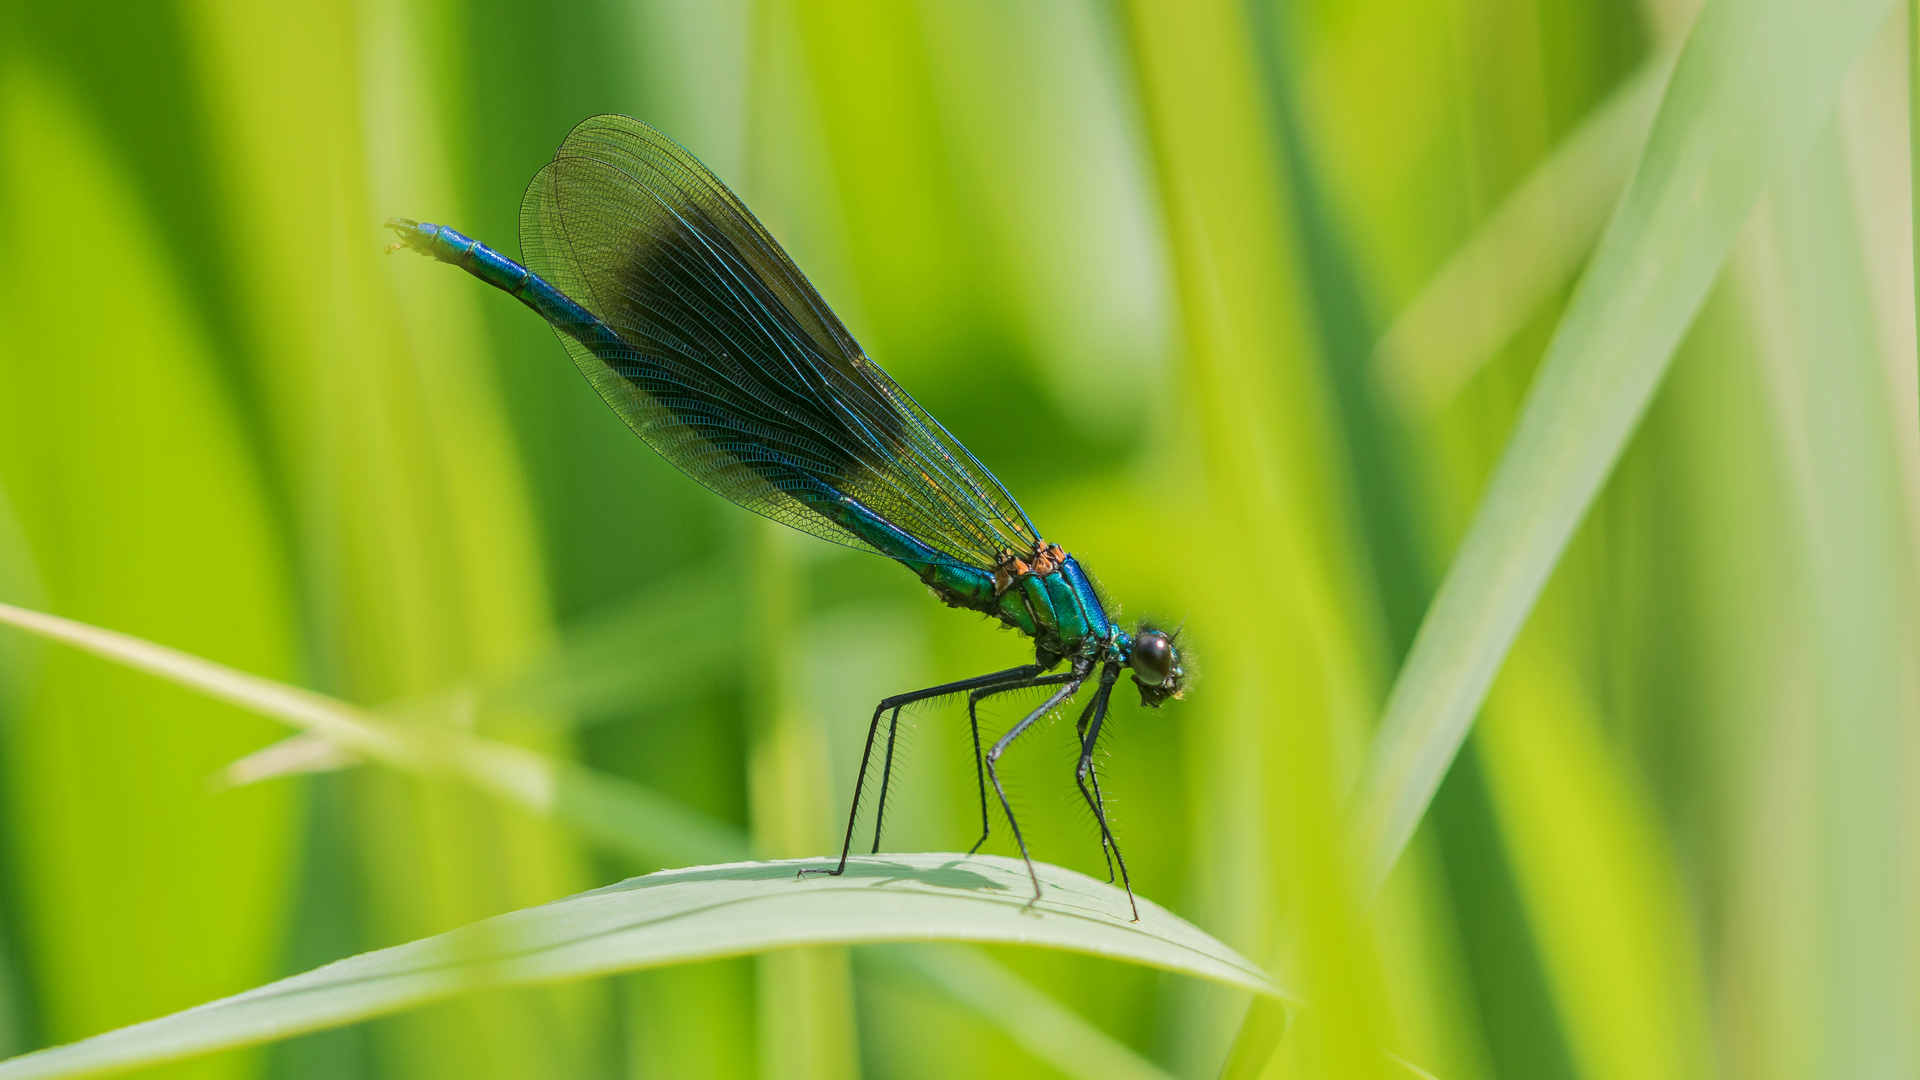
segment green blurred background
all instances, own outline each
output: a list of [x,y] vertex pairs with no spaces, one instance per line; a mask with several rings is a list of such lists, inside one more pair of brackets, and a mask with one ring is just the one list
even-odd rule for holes
[[[1684,0],[921,0],[377,0],[3,3],[0,14],[0,595],[431,723],[455,723],[620,775],[748,831],[768,857],[833,848],[867,716],[882,695],[1022,662],[1022,642],[936,604],[896,565],[780,531],[702,491],[631,438],[528,311],[454,271],[381,251],[391,214],[449,223],[514,254],[520,191],[575,121],[599,111],[634,114],[680,140],[745,197],[862,341],[1135,616],[1183,622],[1201,674],[1188,701],[1114,716],[1106,786],[1136,887],[1256,958],[1292,947],[1289,977],[1312,1001],[1271,1068],[1276,1076],[1406,1075],[1381,1049],[1446,1079],[1912,1076],[1920,923],[1896,898],[1915,885],[1914,524],[1919,518],[1903,42],[1896,21],[1855,70],[1833,124],[1762,205],[1618,471],[1560,567],[1384,898],[1362,919],[1340,889],[1339,810],[1387,688],[1500,449],[1580,263],[1630,171],[1671,51],[1694,15]],[[457,785],[335,762],[296,743],[242,775],[227,768],[286,732],[149,678],[0,635],[0,1057],[148,1018],[343,957],[653,869]],[[416,1013],[163,1069],[179,1077],[1056,1076],[1032,1046],[877,951],[813,950],[465,998]],[[1172,1076],[1213,1076],[1246,1002],[1220,989],[1089,957],[999,948],[995,958]],[[947,702],[915,709],[887,847],[964,850],[978,822],[962,711]],[[1037,857],[1094,873],[1103,860],[1071,778],[1074,741],[1056,722],[1009,757],[1012,790]],[[1820,314],[1829,382],[1807,382],[1776,323],[1793,306]]]

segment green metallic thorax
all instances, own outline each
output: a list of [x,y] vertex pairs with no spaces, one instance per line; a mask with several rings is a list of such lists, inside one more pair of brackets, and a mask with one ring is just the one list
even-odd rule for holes
[[981,612],[1034,639],[1043,652],[1056,656],[1101,658],[1127,646],[1127,636],[1112,625],[1094,588],[1071,556],[1061,568],[1048,574],[1025,574],[996,596],[993,577],[974,568],[935,564],[919,575],[946,604]]
[[1130,637],[1113,625],[1089,579],[1070,555],[1054,573],[1024,575],[1000,593],[991,570],[953,563],[850,498],[839,495],[831,504],[814,506],[914,573],[948,606],[980,612],[1033,639],[1043,652],[1058,657],[1124,655]]

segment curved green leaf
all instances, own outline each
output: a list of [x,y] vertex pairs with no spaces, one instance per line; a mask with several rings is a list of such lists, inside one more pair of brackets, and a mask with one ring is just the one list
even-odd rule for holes
[[1046,896],[1034,906],[1024,863],[1010,858],[931,853],[854,858],[842,877],[796,876],[799,868],[826,866],[821,859],[732,864],[665,871],[480,922],[449,933],[348,959],[190,1010],[0,1063],[0,1080],[98,1075],[270,1040],[403,1010],[476,988],[545,983],[804,945],[943,940],[1032,945],[1089,953],[1186,974],[1269,997],[1285,998],[1287,993],[1246,958],[1150,901],[1139,900],[1140,922],[1130,922],[1127,897],[1116,888],[1060,867],[1039,866]]
[[[345,702],[249,674],[144,640],[64,618],[0,603],[0,624],[10,624],[301,727],[304,735],[400,770],[451,774],[495,796],[565,823],[604,846],[647,860],[737,858],[748,852],[747,839],[728,826],[628,781],[517,747],[444,729],[392,724]],[[899,962],[1007,1028],[1013,1039],[1072,1076],[1148,1075],[1153,1067],[1058,1002],[985,956],[953,950],[938,954],[911,948],[898,953]],[[281,1036],[308,1029],[286,1029]]]

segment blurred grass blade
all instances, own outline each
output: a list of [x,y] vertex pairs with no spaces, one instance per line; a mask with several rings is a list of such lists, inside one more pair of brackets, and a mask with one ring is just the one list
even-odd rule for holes
[[1407,1074],[1421,1080],[1439,1080],[1435,1076],[1404,1058],[1390,1052],[1386,1052],[1386,1057],[1395,1065],[1401,1069]]
[[28,604],[46,604],[46,591],[17,511],[4,484],[0,484],[0,597]]
[[[136,179],[96,97],[32,50],[11,47],[0,62],[0,228],[11,256],[0,274],[0,465],[17,518],[9,562],[30,556],[45,585],[45,606],[144,632],[276,676],[294,669],[299,606],[278,509],[207,310],[183,279],[184,258],[154,214],[153,190]],[[201,782],[205,774],[277,737],[262,720],[65,650],[50,654],[0,728],[0,848],[5,850],[5,905],[23,973],[28,1039],[69,1040],[238,990],[278,973],[302,820],[301,791],[254,789],[211,801]],[[96,349],[71,335],[77,325],[111,345],[113,376],[101,379]],[[245,1062],[211,1065],[203,1078],[238,1078]],[[137,899],[118,892],[131,866],[142,883]]]
[[128,635],[40,612],[0,603],[0,621],[189,687],[218,699],[326,734],[338,744],[372,756],[403,756],[402,739],[356,717],[357,710],[341,702]]
[[1842,79],[1891,4],[1886,0],[1832,0],[1822,3],[1714,0],[1700,19],[1679,61],[1638,171],[1551,343],[1520,420],[1392,691],[1354,802],[1363,888],[1376,892],[1417,825],[1545,582],[1631,433],[1760,192],[1781,161],[1806,146],[1837,96]]
[[[1249,1007],[1219,1073],[1219,1080],[1255,1080],[1266,1075],[1270,1062],[1290,1027],[1293,1017],[1288,1003],[1276,998],[1256,997]],[[1422,1080],[1438,1080],[1429,1073],[1392,1051],[1382,1050],[1381,1055],[1394,1069]]]
[[1150,901],[1140,900],[1140,923],[1129,922],[1126,894],[1084,875],[1042,864],[1039,870],[1048,895],[1031,911],[1025,864],[1003,857],[926,853],[854,859],[844,877],[796,877],[799,868],[824,865],[820,859],[735,864],[666,871],[487,920],[438,936],[352,958],[201,1007],[0,1063],[0,1080],[33,1080],[103,1074],[286,1037],[395,1012],[478,988],[546,983],[805,945],[941,940],[1001,942],[1084,952],[1193,976],[1274,998],[1286,994],[1252,962]]
[[[770,520],[756,521],[752,595],[756,616],[746,644],[755,658],[748,677],[747,765],[749,814],[753,846],[762,854],[790,858],[834,849],[834,813],[829,787],[833,772],[823,723],[801,689],[799,612],[804,602],[804,583],[795,566],[794,550],[802,541],[796,533]],[[852,966],[844,948],[786,950],[756,958],[758,1033],[762,1062],[778,1061],[781,1080],[856,1080],[862,1069]]]
[[[638,785],[567,762],[547,759],[518,747],[452,732],[420,733],[387,723],[343,702],[241,672],[133,637],[0,603],[0,620],[302,727],[337,747],[354,746],[369,759],[404,770],[419,770],[433,762],[492,793],[559,820],[611,850],[651,862],[698,862],[745,857],[749,845],[744,833]],[[1092,1068],[1124,1057],[1131,1052],[1064,1006],[988,957],[952,949],[932,959],[921,950],[905,950],[900,961],[998,1023],[1013,1014],[981,996],[990,987],[997,1001],[1020,1002],[1021,1023],[1007,1027],[1008,1035],[1040,1059],[1058,1064],[1067,1075],[1103,1079],[1114,1074]]]
[[1257,1080],[1262,1076],[1285,1035],[1292,1019],[1291,1012],[1284,1003],[1266,998],[1254,998],[1241,1022],[1219,1074],[1220,1080]]
[[198,690],[218,699],[303,728],[360,757],[413,773],[457,776],[490,793],[538,814],[561,818],[590,837],[646,859],[666,864],[745,856],[747,846],[738,835],[675,802],[626,781],[509,744],[435,727],[405,727],[383,721],[345,702],[240,671],[148,641],[55,616],[0,603],[0,621]]
[[945,945],[911,945],[867,949],[858,955],[863,965],[895,969],[926,979],[994,1024],[1051,1067],[1068,1076],[1096,1077],[1102,1080],[1172,1080],[1166,1072],[976,949]]
[[[32,554],[4,483],[0,483],[0,597],[44,604],[45,594]],[[0,910],[0,1055],[16,1054],[28,1046],[24,1022],[27,997],[24,974],[10,948],[16,929],[8,925],[13,913]],[[19,708],[32,681],[35,667],[33,652],[14,640],[0,640],[0,723],[10,722],[10,712]]]
[[216,790],[226,790],[286,776],[334,771],[362,763],[360,759],[319,735],[303,732],[274,743],[234,761],[213,776],[209,781]]
[[[1177,402],[1187,435],[1172,456],[1188,461],[1168,488],[1193,501],[1161,508],[1167,523],[1193,527],[1211,557],[1181,565],[1181,586],[1195,606],[1194,635],[1207,642],[1208,688],[1182,709],[1193,754],[1195,871],[1199,901],[1229,940],[1271,948],[1282,907],[1297,925],[1281,970],[1314,1000],[1320,1023],[1303,1069],[1350,1079],[1382,1074],[1387,1004],[1383,967],[1352,896],[1342,803],[1371,705],[1372,638],[1348,495],[1329,480],[1342,475],[1332,394],[1304,305],[1308,292],[1283,155],[1277,151],[1244,2],[1131,0],[1115,7],[1134,74],[1166,230],[1182,324],[1182,361],[1168,402]],[[1218,1052],[1206,1027],[1178,1032],[1193,1058]]]
[[[453,276],[412,273],[382,255],[372,227],[400,207],[432,207],[443,220],[467,220],[459,194],[470,165],[447,135],[461,126],[467,85],[410,42],[440,38],[460,22],[455,9],[399,2],[346,7],[204,0],[177,8],[182,47],[191,58],[209,186],[225,220],[279,223],[269,230],[214,230],[225,287],[214,304],[233,321],[247,385],[257,391],[286,494],[285,536],[298,547],[311,668],[327,687],[358,701],[386,701],[432,690],[472,671],[491,671],[541,648],[552,629],[537,519],[495,379],[481,297]],[[409,941],[586,887],[594,872],[570,836],[512,806],[541,796],[544,767],[527,757],[491,779],[532,785],[492,808],[469,792],[387,771],[361,770],[340,786],[352,810],[337,821],[356,834],[331,874],[354,917],[336,943]],[[609,1001],[602,986],[478,997],[409,1017],[367,1046],[366,1071],[401,1072],[416,1080],[572,1077],[602,1052]],[[490,734],[564,756],[566,734],[550,721],[500,717]],[[297,64],[271,55],[286,41],[301,42]]]
[[[25,533],[4,482],[0,482],[0,601],[8,600],[40,606],[47,606],[46,590]],[[10,635],[11,640],[0,640],[0,717],[6,708],[20,708],[35,667],[33,649]]]
[[[585,725],[613,716],[627,716],[636,705],[659,711],[679,703],[737,661],[742,645],[741,613],[746,609],[738,580],[730,571],[737,557],[730,553],[689,564],[642,588],[562,625],[557,642],[507,669],[434,692],[381,705],[377,711],[397,719],[458,719],[469,726],[490,715],[511,713],[523,723],[550,717],[549,722]],[[662,635],[662,626],[672,626],[675,632]]]
[[1901,882],[1903,855],[1912,849],[1901,829],[1904,729],[1911,714],[1912,544],[1902,505],[1899,448],[1884,401],[1887,386],[1877,343],[1863,253],[1852,225],[1852,198],[1838,126],[1829,124],[1813,151],[1784,171],[1755,223],[1751,256],[1741,266],[1763,345],[1760,349],[1781,432],[1810,583],[1809,626],[1817,675],[1815,772],[1819,802],[1812,826],[1820,855],[1814,892],[1819,948],[1818,992],[1804,998],[1816,1036],[1816,1071],[1826,1076],[1912,1076],[1911,956],[1887,945],[1905,936],[1911,915]]
[[1906,44],[1907,48],[1910,186],[1913,210],[1912,217],[1913,249],[1915,264],[1914,286],[1916,332],[1920,334],[1920,0],[1907,0]]
[[1374,350],[1374,376],[1405,416],[1416,417],[1439,413],[1546,301],[1577,274],[1628,182],[1645,141],[1677,55],[1677,48],[1654,55],[1592,112],[1518,187],[1400,313]]
[[1637,771],[1620,757],[1580,681],[1556,650],[1531,631],[1523,636],[1493,690],[1475,738],[1479,761],[1511,860],[1525,913],[1572,1057],[1573,1072],[1584,1080],[1683,1080],[1712,1074],[1711,1033],[1702,958],[1677,857]]

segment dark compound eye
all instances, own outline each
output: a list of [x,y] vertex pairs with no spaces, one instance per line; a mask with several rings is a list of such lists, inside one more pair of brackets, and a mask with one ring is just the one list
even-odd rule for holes
[[1173,651],[1171,643],[1165,635],[1156,631],[1149,631],[1140,635],[1135,641],[1129,663],[1139,681],[1150,686],[1159,686],[1167,680],[1172,669]]

